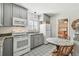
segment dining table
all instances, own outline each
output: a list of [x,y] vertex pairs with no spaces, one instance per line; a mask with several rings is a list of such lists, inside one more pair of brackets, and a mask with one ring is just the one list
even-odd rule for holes
[[68,39],[56,38],[48,38],[46,39],[48,43],[51,43],[55,45],[58,50],[59,46],[70,46],[74,45],[74,41]]

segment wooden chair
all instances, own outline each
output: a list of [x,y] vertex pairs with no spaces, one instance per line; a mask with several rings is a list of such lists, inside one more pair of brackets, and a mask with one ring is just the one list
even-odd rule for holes
[[72,46],[59,46],[59,48],[52,52],[52,56],[67,56],[72,53],[73,48],[73,44]]

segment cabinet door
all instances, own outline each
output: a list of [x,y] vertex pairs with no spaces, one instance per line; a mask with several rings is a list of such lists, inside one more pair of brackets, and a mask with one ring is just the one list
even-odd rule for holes
[[45,43],[44,42],[44,38],[43,34],[40,34],[41,39],[40,37],[41,40],[41,44]]
[[26,19],[27,17],[27,10],[21,7],[20,8],[20,16],[21,18]]
[[35,35],[34,38],[34,47],[38,46],[39,44],[38,45],[39,42],[38,35]]
[[39,33],[38,37],[39,39],[39,43],[37,44],[41,45],[42,44],[41,41],[41,37]]
[[42,34],[39,34],[39,45],[43,44],[44,42],[44,38]]
[[31,41],[31,50],[34,46],[34,38],[32,34],[31,38],[30,43]]
[[19,16],[20,12],[20,7],[17,5],[13,4],[13,17],[17,17],[20,18],[20,14]]
[[3,6],[3,16],[4,14],[3,19],[4,23],[3,21],[4,25],[5,26],[11,26],[12,24],[12,4],[8,3],[4,3]]
[[4,4],[0,3],[0,25],[4,24],[3,23],[3,5]]

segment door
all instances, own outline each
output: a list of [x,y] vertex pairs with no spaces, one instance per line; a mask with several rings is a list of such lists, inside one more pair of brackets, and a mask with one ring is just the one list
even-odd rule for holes
[[3,9],[4,13],[3,12],[4,17],[3,15],[3,19],[4,23],[3,21],[5,27],[6,26],[11,26],[12,24],[12,4],[8,3],[4,3],[3,5]]
[[0,27],[3,23],[3,5],[4,4],[0,3]]

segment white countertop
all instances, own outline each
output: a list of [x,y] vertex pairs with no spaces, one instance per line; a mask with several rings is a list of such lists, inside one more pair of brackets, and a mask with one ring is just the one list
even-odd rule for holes
[[52,43],[56,45],[67,46],[73,45],[75,43],[73,41],[69,40],[62,39],[58,38],[49,38],[46,40],[50,43]]

